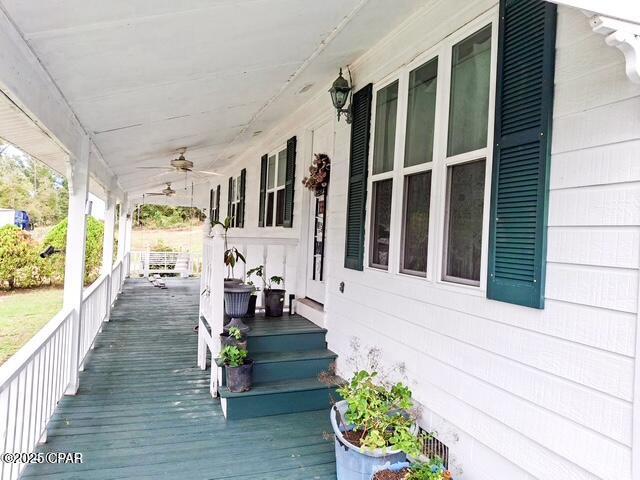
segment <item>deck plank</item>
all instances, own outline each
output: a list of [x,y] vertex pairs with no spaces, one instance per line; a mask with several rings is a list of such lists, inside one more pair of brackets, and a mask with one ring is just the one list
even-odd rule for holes
[[[330,429],[327,411],[317,411],[231,421],[225,420],[218,401],[211,398],[208,392],[209,371],[203,372],[196,367],[196,335],[193,331],[198,312],[198,280],[169,279],[166,290],[155,289],[145,280],[128,280],[123,292],[80,377],[80,389],[76,396],[63,398],[50,424],[48,441],[39,451],[83,452],[82,465],[31,465],[24,471],[23,478],[59,480],[164,479],[335,479],[333,444],[323,437]],[[280,319],[257,318],[251,322],[261,333],[273,327],[284,332],[318,328],[299,316],[285,317]]]

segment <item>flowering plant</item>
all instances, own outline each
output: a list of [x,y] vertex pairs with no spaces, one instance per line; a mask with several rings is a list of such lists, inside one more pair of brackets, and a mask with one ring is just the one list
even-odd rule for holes
[[309,175],[304,177],[302,181],[304,186],[315,193],[318,196],[324,194],[329,182],[331,161],[327,154],[319,153],[321,154],[314,154],[314,159],[309,168]]

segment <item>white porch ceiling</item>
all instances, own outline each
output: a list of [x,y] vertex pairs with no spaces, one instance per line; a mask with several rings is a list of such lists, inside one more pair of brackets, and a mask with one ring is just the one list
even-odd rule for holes
[[[181,174],[153,179],[147,170],[137,170],[136,166],[166,166],[180,147],[188,147],[187,158],[195,163],[195,168],[208,170],[222,167],[245,146],[256,130],[266,131],[280,118],[327,86],[337,74],[338,67],[352,62],[415,11],[432,0],[16,0],[0,0],[0,4],[49,73],[85,128],[94,135],[95,143],[125,190],[140,193],[166,181],[179,181]],[[314,85],[301,94],[301,88],[310,84]]]

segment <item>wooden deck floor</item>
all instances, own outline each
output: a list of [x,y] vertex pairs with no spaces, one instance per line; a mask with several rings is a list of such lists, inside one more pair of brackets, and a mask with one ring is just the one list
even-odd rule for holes
[[23,477],[67,480],[108,479],[335,479],[333,443],[324,439],[323,433],[330,431],[327,410],[234,421],[225,421],[218,401],[211,398],[208,392],[208,372],[196,368],[196,334],[191,330],[196,323],[198,308],[198,280],[168,280],[166,290],[155,289],[145,280],[129,280],[112,314],[112,320],[105,327],[81,377],[79,395],[63,398],[49,428],[49,438],[41,451],[83,452],[83,463],[79,465],[32,465],[25,470]]

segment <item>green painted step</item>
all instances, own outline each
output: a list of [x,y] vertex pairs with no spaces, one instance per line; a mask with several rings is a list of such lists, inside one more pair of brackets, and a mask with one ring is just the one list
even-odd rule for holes
[[264,352],[276,352],[310,350],[318,350],[326,348],[326,342],[325,337],[327,330],[316,325],[300,315],[296,314],[290,315],[285,313],[283,316],[274,318],[266,317],[262,314],[258,314],[253,318],[246,318],[242,321],[252,329],[247,333],[248,341],[248,349],[251,355]]
[[327,386],[315,378],[306,378],[274,382],[254,383],[252,388],[249,392],[237,393],[230,392],[226,386],[219,387],[219,392],[223,411],[227,420],[232,420],[259,417],[324,409],[328,412],[333,399],[337,399],[336,386]]
[[[318,350],[310,350],[283,352],[263,352],[250,355],[254,361],[253,374],[253,383],[260,383],[284,380],[308,378],[315,378],[321,373],[328,370],[337,357],[332,351],[325,349]],[[216,363],[221,369],[221,383],[225,386],[225,369],[220,360],[216,358]]]

